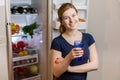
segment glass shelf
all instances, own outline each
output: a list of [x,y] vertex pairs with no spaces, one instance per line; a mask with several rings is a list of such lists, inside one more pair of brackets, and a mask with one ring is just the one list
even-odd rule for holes
[[11,0],[11,5],[17,5],[20,4],[18,5],[25,4],[31,4],[31,0]]
[[19,16],[17,17],[26,16],[37,16],[38,14],[37,13],[29,14],[21,14],[17,13],[15,14],[11,14],[11,16]]
[[13,68],[21,67],[31,65],[39,63],[38,62],[38,54],[33,54],[35,55],[30,55],[19,57],[17,57],[13,58]]
[[33,54],[35,55],[30,55],[19,57],[17,57],[13,58],[13,62],[16,61],[27,59],[32,58],[37,58],[38,56],[38,54]]

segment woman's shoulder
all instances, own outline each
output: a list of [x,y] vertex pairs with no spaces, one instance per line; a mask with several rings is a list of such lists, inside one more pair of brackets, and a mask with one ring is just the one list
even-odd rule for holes
[[52,40],[59,40],[63,37],[60,35],[59,35]]
[[83,39],[88,43],[88,47],[89,46],[95,42],[94,38],[93,37],[90,33],[83,33]]
[[62,39],[62,35],[60,35],[56,37],[51,41],[54,42],[60,43]]
[[60,51],[61,49],[60,45],[61,47],[61,42],[60,44],[61,40],[61,35],[60,35],[56,37],[52,40],[51,47],[51,49],[54,49]]
[[83,37],[87,39],[94,39],[94,38],[91,33],[83,33]]

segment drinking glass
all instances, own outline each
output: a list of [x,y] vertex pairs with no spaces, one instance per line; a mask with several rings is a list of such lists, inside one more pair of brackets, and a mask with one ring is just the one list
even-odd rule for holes
[[[83,43],[80,41],[74,41],[74,48],[82,48],[84,51],[84,43]],[[82,61],[82,57],[79,57],[74,60],[78,61]]]

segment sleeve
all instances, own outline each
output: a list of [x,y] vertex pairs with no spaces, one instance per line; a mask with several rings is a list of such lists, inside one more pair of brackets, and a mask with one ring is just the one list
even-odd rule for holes
[[54,38],[51,44],[51,49],[55,49],[56,50],[61,51],[61,49],[60,45],[59,40],[55,38],[55,40]]
[[91,46],[94,42],[95,44],[95,41],[92,35],[90,34],[88,34],[87,38],[88,42],[88,46]]

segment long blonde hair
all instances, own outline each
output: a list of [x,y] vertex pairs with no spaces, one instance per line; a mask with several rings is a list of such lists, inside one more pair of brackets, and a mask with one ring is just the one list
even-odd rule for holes
[[[58,15],[60,22],[61,23],[62,21],[62,16],[65,11],[71,8],[75,9],[76,13],[78,13],[78,12],[74,5],[70,3],[65,3],[63,4],[62,4],[60,8],[58,10]],[[65,32],[66,30],[66,29],[62,24],[60,24],[59,31],[61,34]]]

